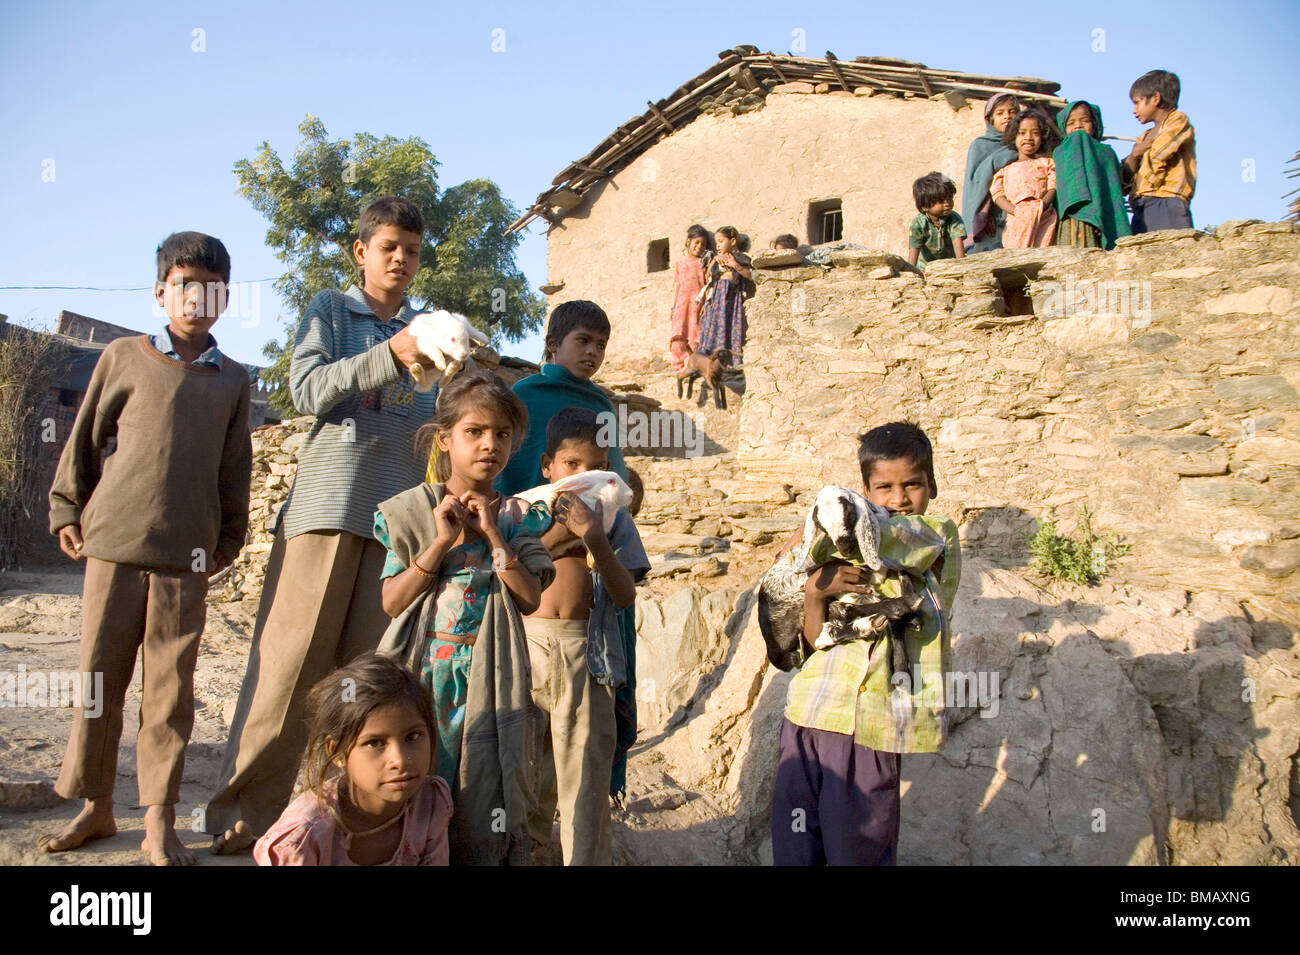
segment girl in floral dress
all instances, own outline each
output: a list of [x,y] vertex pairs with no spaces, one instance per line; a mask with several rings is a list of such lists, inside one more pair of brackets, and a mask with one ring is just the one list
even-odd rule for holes
[[[499,496],[492,485],[527,430],[527,411],[521,400],[496,376],[486,371],[464,371],[440,392],[434,419],[417,433],[417,441],[433,438],[438,484],[424,483],[382,503],[375,517],[374,535],[389,551],[382,574],[384,610],[395,619],[417,600],[433,600],[426,632],[414,636],[413,655],[406,657],[430,695],[435,723],[434,774],[456,784],[460,760],[472,655],[495,577],[521,614],[533,613],[554,569],[539,539],[551,521],[545,505]],[[522,630],[516,640],[526,656]]]
[[735,228],[726,225],[715,232],[717,251],[712,267],[713,287],[701,315],[699,343],[696,352],[707,357],[723,351],[724,365],[741,365],[746,330],[744,303],[747,291],[752,287],[752,274],[749,257],[737,251],[739,235]]

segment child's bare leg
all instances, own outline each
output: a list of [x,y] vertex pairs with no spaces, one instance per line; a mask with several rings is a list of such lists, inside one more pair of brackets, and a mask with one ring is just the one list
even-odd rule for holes
[[42,851],[51,853],[76,849],[86,842],[112,836],[117,832],[113,812],[113,798],[109,796],[98,799],[86,799],[82,810],[72,821],[56,832],[41,835],[38,840],[38,846]]
[[256,839],[246,821],[240,820],[235,823],[233,827],[214,837],[210,850],[215,854],[228,855],[236,854],[252,846]]
[[145,838],[141,844],[141,851],[147,855],[151,864],[162,866],[194,865],[196,861],[194,853],[182,844],[175,831],[175,810],[173,805],[153,805],[147,807],[145,818]]

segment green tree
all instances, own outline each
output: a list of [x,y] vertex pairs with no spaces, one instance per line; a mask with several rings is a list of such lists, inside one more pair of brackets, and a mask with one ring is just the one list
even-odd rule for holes
[[[522,237],[505,229],[519,214],[490,179],[475,179],[439,192],[436,158],[422,138],[375,137],[367,132],[331,142],[320,119],[309,114],[299,126],[302,138],[289,169],[266,141],[255,157],[234,163],[240,193],[270,222],[265,240],[288,269],[274,287],[299,316],[319,291],[350,285],[360,277],[351,252],[361,210],[367,202],[384,195],[400,195],[414,202],[424,214],[426,228],[419,269],[407,292],[414,306],[423,310],[441,308],[464,314],[496,343],[517,340],[540,327],[544,313],[544,299],[531,291],[513,256]],[[285,414],[295,414],[286,383],[297,320],[289,322],[283,342],[268,341],[262,352],[272,363],[261,379],[276,390],[270,403]]]

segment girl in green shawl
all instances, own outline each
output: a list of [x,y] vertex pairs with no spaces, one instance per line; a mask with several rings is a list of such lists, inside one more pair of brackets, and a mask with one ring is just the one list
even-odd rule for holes
[[1020,102],[1010,92],[994,94],[985,104],[984,115],[987,131],[970,144],[962,189],[962,220],[968,230],[968,237],[965,241],[967,254],[1001,248],[1001,236],[1006,213],[991,201],[989,193],[993,177],[1000,168],[1016,160],[1016,151],[1002,144],[1002,136],[1011,120],[1020,110]]
[[1112,148],[1101,142],[1103,128],[1100,108],[1086,101],[1073,101],[1058,112],[1056,123],[1065,138],[1053,153],[1057,180],[1057,209],[1059,217],[1056,245],[1112,249],[1119,237],[1131,235],[1131,231],[1124,203],[1119,160]]

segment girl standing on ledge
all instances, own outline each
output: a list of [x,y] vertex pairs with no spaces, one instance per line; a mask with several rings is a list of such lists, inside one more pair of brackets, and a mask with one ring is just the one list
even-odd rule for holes
[[707,358],[722,350],[729,351],[730,357],[723,365],[741,365],[746,330],[744,301],[753,287],[749,257],[737,250],[739,235],[735,227],[725,226],[714,232],[717,251],[712,267],[713,288],[701,315],[699,344],[695,350]]
[[680,378],[689,372],[689,355],[698,345],[700,334],[700,304],[698,296],[704,285],[705,279],[702,264],[702,257],[708,248],[709,234],[703,226],[696,224],[688,228],[684,257],[679,259],[674,266],[674,297],[670,320],[670,353],[673,371]]

